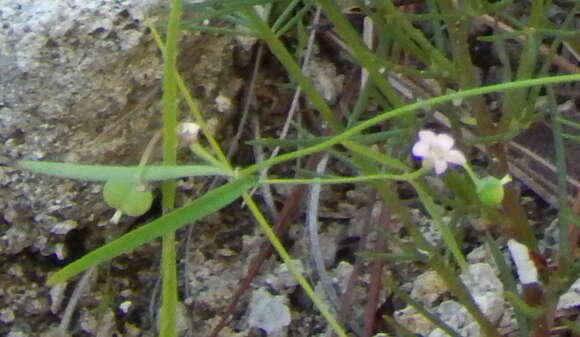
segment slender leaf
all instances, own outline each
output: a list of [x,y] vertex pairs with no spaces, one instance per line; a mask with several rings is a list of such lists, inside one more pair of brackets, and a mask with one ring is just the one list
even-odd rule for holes
[[565,125],[578,129],[580,129],[580,123],[575,122],[571,120],[566,119],[561,117],[558,117],[556,120],[562,124]]
[[[17,164],[22,168],[36,173],[40,173],[52,176],[91,181],[105,181],[110,179],[131,180],[136,178],[141,168],[138,166],[116,166],[94,165],[38,161],[21,161]],[[194,176],[211,176],[216,175],[231,176],[227,169],[204,165],[163,166],[153,166],[145,166],[141,180],[146,181],[156,181],[173,179]]]
[[236,200],[239,196],[257,183],[257,179],[252,176],[247,176],[234,181],[213,190],[184,206],[130,232],[101,247],[96,249],[50,276],[47,282],[50,285],[65,281],[81,272],[124,253],[131,251],[137,247],[165,234],[174,231],[187,224],[197,220],[211,213],[215,212]]
[[268,3],[274,2],[276,0],[207,0],[207,1],[192,3],[185,3],[183,6],[184,11],[197,11],[213,7],[223,8],[230,7],[238,7],[242,8],[244,7],[260,5],[264,5]]

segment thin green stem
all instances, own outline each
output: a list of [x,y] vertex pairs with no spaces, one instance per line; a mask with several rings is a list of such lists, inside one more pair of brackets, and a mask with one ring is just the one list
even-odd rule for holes
[[139,169],[136,175],[136,179],[139,183],[143,177],[147,163],[152,154],[155,147],[159,141],[162,135],[161,131],[156,131],[152,138],[147,145],[145,150],[142,155],[140,161],[138,165]]
[[[225,167],[232,169],[224,153],[216,140],[213,136],[209,127],[205,121],[198,108],[197,101],[190,93],[181,76],[176,69],[175,73],[178,88],[181,94],[184,98],[188,107],[196,122],[200,127],[201,130],[211,147]],[[153,25],[149,25],[152,35],[163,55],[165,55],[165,48],[159,34]]]
[[[164,61],[163,94],[162,100],[163,106],[163,165],[177,165],[177,73],[176,69],[177,57],[177,44],[179,37],[179,23],[182,10],[182,0],[172,0],[170,10],[165,48]],[[162,283],[162,303],[160,317],[159,333],[161,337],[176,337],[176,308],[178,303],[177,284],[177,272],[175,252],[175,233],[171,231],[162,237],[162,259],[161,263]],[[164,213],[168,213],[174,208],[176,185],[175,181],[170,180],[162,183],[162,208]]]
[[467,163],[463,165],[463,167],[473,182],[474,184],[478,182],[479,180],[479,179],[469,164],[470,163]]
[[310,178],[312,179],[304,178],[278,179],[264,179],[259,182],[263,184],[336,184],[353,183],[366,182],[374,180],[385,180],[408,181],[416,179],[426,173],[428,171],[423,168],[413,172],[402,174],[384,174],[364,175],[353,177],[342,177],[320,178]]
[[565,83],[569,82],[580,81],[580,74],[575,74],[571,75],[564,75],[517,81],[475,88],[440,96],[406,105],[383,113],[360,123],[329,139],[318,144],[295,151],[284,154],[278,156],[247,167],[239,172],[243,175],[254,173],[264,168],[269,167],[290,160],[310,154],[325,150],[351,137],[360,133],[364,130],[386,120],[420,109],[454,100],[495,92],[507,91],[525,87],[540,85],[547,85],[557,83]]
[[438,228],[445,244],[463,271],[468,271],[467,267],[467,263],[453,234],[448,225],[444,224],[443,220],[439,211],[433,200],[426,192],[419,181],[410,181],[411,184],[417,192],[420,199]]

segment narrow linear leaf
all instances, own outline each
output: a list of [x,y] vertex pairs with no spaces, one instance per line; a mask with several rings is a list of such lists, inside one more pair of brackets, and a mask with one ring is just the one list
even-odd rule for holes
[[216,167],[224,167],[225,165],[218,160],[218,159],[202,146],[198,143],[196,142],[190,146],[191,151],[194,153],[201,159],[207,163],[211,164],[211,166]]
[[272,0],[208,0],[203,2],[191,3],[185,3],[183,6],[184,11],[197,11],[211,7],[217,6],[221,8],[236,6],[242,7],[246,7],[260,5],[264,5],[273,2]]
[[349,140],[344,140],[340,143],[352,152],[356,153],[360,155],[368,158],[388,167],[393,168],[404,171],[408,170],[407,165],[398,159],[390,156],[386,153],[382,153],[377,151],[370,147],[361,145],[353,141]]
[[[278,146],[282,147],[305,146],[311,146],[327,140],[331,139],[331,136],[321,136],[319,137],[301,139],[288,139],[266,138],[260,138],[255,140],[247,141],[246,144],[252,145],[256,145],[273,147]],[[397,130],[386,131],[363,135],[357,135],[352,137],[352,139],[364,145],[386,140],[395,136],[400,136],[404,130]]]
[[571,321],[567,319],[563,319],[562,322],[568,329],[570,329],[572,333],[577,335],[580,334],[580,326],[577,322]]
[[250,176],[241,178],[213,190],[184,206],[130,232],[96,249],[50,276],[46,283],[50,285],[65,281],[81,272],[124,253],[131,251],[137,247],[169,232],[174,231],[187,224],[199,219],[224,207],[234,201],[242,194],[257,183],[257,177]]
[[[39,161],[21,161],[17,164],[22,168],[36,173],[40,173],[52,176],[91,181],[105,181],[110,179],[127,180],[135,179],[141,170],[140,166],[116,166],[92,165]],[[204,165],[161,166],[156,166],[152,165],[143,167],[143,174],[140,180],[147,181],[153,181],[166,180],[194,176],[212,176],[216,175],[231,176],[230,172],[226,169]]]

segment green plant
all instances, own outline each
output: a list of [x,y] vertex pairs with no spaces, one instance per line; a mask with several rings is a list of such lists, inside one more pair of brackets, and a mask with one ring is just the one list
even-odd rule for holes
[[[294,1],[206,1],[185,7],[202,13],[197,22],[181,23],[182,5],[180,0],[172,0],[165,41],[151,28],[164,57],[163,136],[163,166],[147,166],[146,159],[134,167],[98,166],[41,162],[20,162],[21,167],[35,172],[78,179],[105,181],[104,198],[110,206],[127,215],[139,215],[147,210],[151,202],[151,194],[144,186],[145,181],[162,180],[163,216],[108,243],[50,276],[48,284],[65,281],[77,274],[159,237],[163,239],[161,275],[163,279],[160,336],[175,337],[175,309],[178,303],[174,231],[222,208],[241,197],[285,264],[338,336],[347,336],[345,330],[307,281],[293,265],[289,254],[248,192],[251,188],[264,184],[315,184],[364,183],[372,186],[405,226],[411,242],[405,246],[393,236],[393,240],[402,247],[405,254],[366,254],[371,258],[404,259],[420,262],[437,271],[452,293],[474,318],[487,336],[499,336],[499,332],[482,313],[472,296],[457,275],[456,266],[466,270],[461,239],[450,224],[443,220],[440,204],[452,205],[454,217],[471,213],[493,221],[499,218],[506,224],[501,233],[524,243],[534,250],[536,242],[515,189],[508,184],[509,173],[505,142],[524,128],[533,117],[531,102],[540,94],[534,87],[580,81],[579,74],[542,77],[533,70],[539,56],[536,46],[542,25],[541,13],[546,7],[542,1],[533,1],[525,52],[515,75],[505,71],[504,83],[479,87],[473,74],[475,68],[469,54],[468,35],[471,18],[497,12],[501,4],[474,1],[454,2],[450,0],[429,1],[431,12],[419,17],[405,14],[390,1],[357,2],[362,10],[373,20],[381,33],[376,50],[370,50],[333,0],[320,0],[315,3]],[[290,78],[301,90],[329,128],[330,135],[285,141],[255,140],[253,144],[299,147],[247,167],[234,168],[209,130],[176,68],[177,44],[180,28],[201,29],[198,23],[217,16],[236,25],[238,29],[203,29],[215,33],[247,33],[262,40],[286,70]],[[338,117],[301,69],[296,56],[280,39],[283,34],[303,39],[301,27],[306,13],[315,5],[319,6],[349,49],[350,59],[368,72],[369,79],[351,114],[345,118]],[[417,113],[422,110],[432,115],[443,109],[460,146],[469,141],[458,136],[466,121],[473,121],[478,138],[471,139],[472,144],[481,145],[494,160],[487,177],[479,179],[465,158],[452,160],[425,159],[426,151],[417,151],[429,165],[414,171],[409,156],[410,144],[423,122]],[[565,255],[570,245],[565,236],[571,219],[564,187],[561,191],[561,243],[560,270],[544,274],[546,299],[540,306],[522,301],[516,296],[515,280],[502,259],[496,242],[489,235],[487,240],[500,269],[510,302],[515,306],[522,337],[531,331],[538,336],[546,335],[541,324],[534,324],[533,320],[544,322],[549,319],[559,294],[579,275],[579,263]],[[261,170],[325,150],[362,174],[353,177],[333,176],[307,178],[277,179],[258,176]],[[176,165],[177,104],[179,93],[187,105],[211,149],[196,144],[191,149],[205,165]],[[394,180],[410,183],[443,236],[444,247],[433,246],[423,236],[409,215],[409,210],[392,190]],[[388,72],[418,76],[437,82],[443,92],[455,87],[454,92],[408,103],[399,95],[387,76]],[[175,178],[200,175],[226,177],[229,181],[189,203],[175,210]],[[424,177],[433,165],[439,175],[445,171],[448,162],[464,166],[465,173],[461,175],[468,186],[460,191],[449,179],[443,179],[448,189],[461,197],[449,201],[436,195]],[[502,93],[503,115],[499,122],[494,124],[483,94]],[[449,36],[436,35],[431,39],[414,26],[415,20],[426,20],[435,27],[448,26]],[[412,56],[425,70],[420,71],[395,62],[397,50]],[[371,99],[385,111],[372,117],[364,113],[365,107]],[[472,114],[463,116],[451,107],[451,102],[464,101]],[[376,133],[367,131],[386,121],[393,121],[393,130]],[[395,285],[390,285],[394,292],[412,305],[417,305]],[[559,142],[559,172],[565,176],[562,147]],[[256,13],[255,5],[267,6],[272,17]],[[502,36],[495,41],[501,52],[503,39],[511,36]],[[380,142],[384,149],[380,151],[371,146],[371,142]],[[405,151],[395,151],[393,144],[404,144]],[[446,45],[451,51],[451,57],[446,56]]]

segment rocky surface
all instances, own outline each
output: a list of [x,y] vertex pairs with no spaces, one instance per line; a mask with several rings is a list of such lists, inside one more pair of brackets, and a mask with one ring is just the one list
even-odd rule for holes
[[[116,259],[87,280],[70,318],[67,313],[82,281],[50,288],[44,285],[47,274],[112,237],[151,219],[126,219],[117,227],[107,224],[114,211],[103,205],[100,185],[43,177],[18,170],[13,163],[21,159],[117,164],[136,164],[147,143],[160,126],[159,106],[161,71],[160,55],[145,24],[163,19],[162,0],[39,1],[27,0],[0,0],[0,225],[0,261],[4,266],[0,278],[0,335],[15,337],[112,336],[154,336],[159,302],[159,244],[155,242]],[[215,325],[261,244],[261,236],[247,211],[233,205],[196,223],[191,231],[179,231],[180,303],[178,310],[178,329],[185,337],[206,333]],[[242,298],[222,336],[322,336],[328,327],[280,261],[273,256]],[[242,80],[234,68],[234,41],[209,35],[188,35],[181,42],[180,69],[211,125],[227,125],[235,111]],[[333,287],[342,296],[354,268],[353,248],[360,239],[375,195],[358,187],[323,189],[320,236],[323,258]],[[466,337],[481,334],[471,315],[452,297],[435,272],[420,270],[409,264],[393,264],[383,277],[402,281],[401,288]],[[470,273],[461,277],[485,315],[503,331],[514,331],[513,312],[503,297],[503,288],[488,252],[481,245],[469,254]],[[308,74],[329,102],[338,101],[345,79],[334,64],[317,56]],[[304,225],[298,220],[290,230],[288,248],[319,294],[323,294],[309,259],[311,249],[305,240]],[[370,262],[361,263],[362,275],[354,284],[348,329],[360,330],[370,283]],[[432,337],[446,335],[409,306],[393,303],[394,318],[415,333]],[[442,240],[436,227],[419,208],[411,214],[430,243],[437,244]],[[578,308],[580,288],[577,283],[561,298],[560,309]],[[179,185],[187,200],[198,193],[195,183],[183,180]],[[275,118],[274,110],[286,109],[273,104],[259,104],[267,119]],[[235,60],[244,67],[250,67],[251,46]],[[273,72],[270,79],[273,89],[288,79]],[[372,233],[363,250],[371,250],[378,233]],[[275,189],[280,201],[288,194],[285,186]],[[391,305],[389,295],[385,290],[378,302]],[[270,91],[261,91],[262,99],[269,98]]]
[[[151,102],[134,111],[129,108],[138,102],[148,89],[157,86],[160,78],[160,60],[144,23],[151,12],[159,9],[162,1],[3,1],[0,12],[0,21],[4,22],[0,35],[0,89],[2,93],[0,105],[0,157],[3,163],[0,174],[2,193],[0,204],[3,214],[1,254],[16,254],[29,247],[44,254],[54,253],[58,249],[53,243],[61,240],[68,231],[88,223],[95,225],[105,220],[109,212],[104,206],[99,207],[99,188],[88,184],[47,178],[13,169],[14,161],[18,159],[81,162],[134,162],[139,156],[139,146],[130,151],[128,146],[142,143],[155,129],[154,111],[148,110]],[[104,135],[111,125],[122,123],[122,133]]]
[[[114,235],[136,220],[127,218],[120,227],[111,229],[107,222],[114,212],[102,203],[101,185],[62,179],[51,178],[24,172],[15,167],[15,162],[22,159],[111,164],[136,164],[145,146],[161,124],[159,107],[161,72],[161,58],[147,25],[163,21],[165,0],[40,1],[28,0],[0,0],[0,260],[3,264],[0,285],[0,335],[38,336],[59,320],[63,307],[50,302],[50,291],[44,284],[48,272],[103,242],[106,236]],[[201,35],[189,35],[182,39],[180,69],[185,79],[197,96],[206,116],[220,116],[217,125],[230,118],[241,82],[233,67],[233,45],[230,39]],[[87,311],[81,315],[86,318],[86,329],[91,330],[91,313]],[[137,284],[154,285],[155,278],[143,277],[149,281]],[[123,289],[130,291],[136,285],[127,281]],[[145,259],[148,269],[154,265],[154,260]],[[124,303],[134,297],[127,295],[118,303]],[[125,305],[129,313],[136,311]]]

